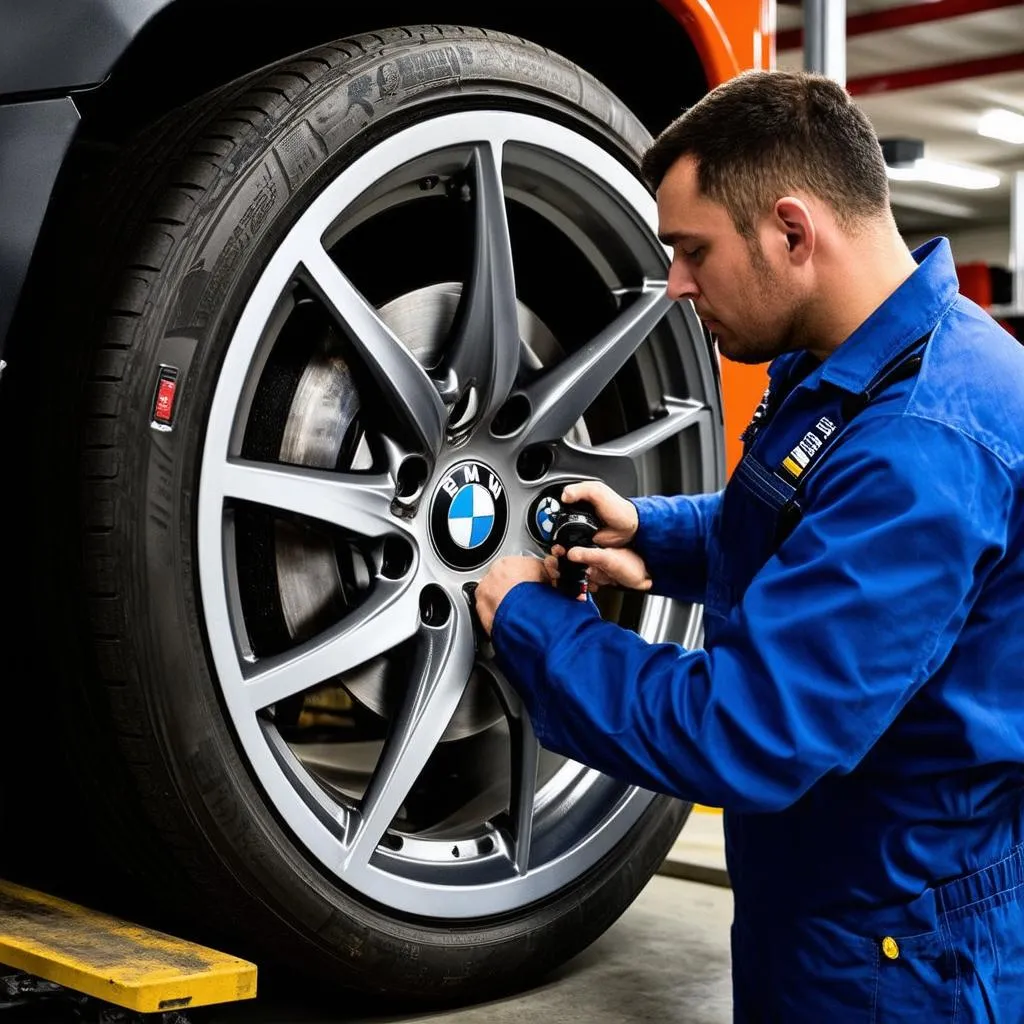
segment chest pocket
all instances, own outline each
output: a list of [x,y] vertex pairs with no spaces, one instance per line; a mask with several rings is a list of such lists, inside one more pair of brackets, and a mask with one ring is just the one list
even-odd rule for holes
[[708,581],[705,610],[712,615],[727,616],[731,608],[738,604],[753,578],[773,554],[790,523],[796,488],[783,481],[748,452],[742,459],[725,490],[714,529],[710,531],[708,549]]

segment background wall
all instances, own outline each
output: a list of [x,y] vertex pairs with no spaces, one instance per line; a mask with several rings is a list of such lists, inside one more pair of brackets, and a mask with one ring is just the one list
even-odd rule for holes
[[[955,260],[959,263],[983,262],[1004,268],[1008,267],[1010,240],[1009,221],[1003,224],[936,232],[944,234],[949,238]],[[933,237],[931,233],[904,233],[904,237],[908,245],[913,248]]]

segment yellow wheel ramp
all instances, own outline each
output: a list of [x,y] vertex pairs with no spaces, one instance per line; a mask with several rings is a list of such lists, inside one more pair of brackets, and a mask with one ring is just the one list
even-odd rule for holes
[[0,963],[129,1010],[144,1013],[176,1010],[253,998],[256,993],[257,967],[252,963],[130,923],[0,879]]

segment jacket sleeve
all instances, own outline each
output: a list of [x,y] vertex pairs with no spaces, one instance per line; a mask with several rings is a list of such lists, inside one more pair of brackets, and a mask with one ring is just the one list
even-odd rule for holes
[[631,499],[638,512],[639,526],[632,546],[643,558],[652,581],[652,593],[693,603],[703,603],[707,580],[707,552],[706,539],[721,505],[722,492],[697,496],[643,497]]
[[594,607],[570,601],[542,584],[519,584],[498,607],[493,635],[499,662],[522,694],[542,745],[630,783],[736,812],[771,812],[793,805],[822,775],[851,771],[910,699],[946,659],[985,578],[1003,554],[1014,487],[1006,467],[987,450],[952,429],[927,420],[887,417],[870,421],[829,454],[829,464],[808,484],[806,516],[755,578],[711,649],[688,650],[671,643],[652,644],[601,618]]

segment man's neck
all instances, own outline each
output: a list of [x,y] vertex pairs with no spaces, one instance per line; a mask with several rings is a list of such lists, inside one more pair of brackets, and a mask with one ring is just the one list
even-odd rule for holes
[[821,359],[827,358],[843,342],[914,273],[918,265],[893,225],[864,233],[857,237],[855,244],[847,242],[837,248],[820,271],[819,299],[811,313],[812,319],[810,335],[816,342],[808,349]]

